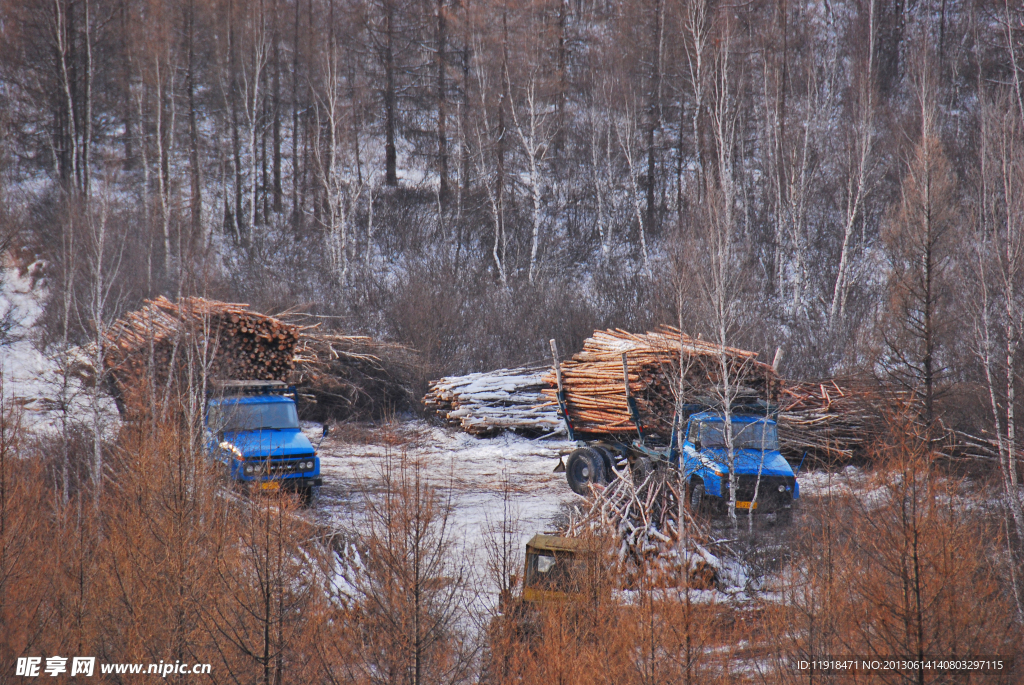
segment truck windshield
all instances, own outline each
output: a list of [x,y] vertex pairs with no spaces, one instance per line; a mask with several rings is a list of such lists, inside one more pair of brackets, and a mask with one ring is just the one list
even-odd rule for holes
[[265,429],[283,429],[298,428],[297,412],[294,403],[288,402],[274,402],[272,403],[244,404],[223,404],[211,407],[209,420],[211,429],[232,432]]
[[[732,420],[733,449],[778,450],[778,441],[777,428],[775,424],[761,421],[756,422]],[[706,421],[701,424],[700,434],[702,447],[726,447],[725,421]]]

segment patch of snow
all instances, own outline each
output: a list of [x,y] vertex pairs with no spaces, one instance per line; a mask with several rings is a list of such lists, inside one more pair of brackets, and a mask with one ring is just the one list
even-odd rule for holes
[[837,472],[825,470],[817,471],[808,471],[798,474],[800,496],[821,497],[830,496],[844,496],[853,495],[865,489],[868,481],[868,475],[861,468],[850,465]]
[[0,372],[3,378],[4,396],[22,404],[29,405],[38,398],[45,396],[47,388],[43,377],[54,367],[52,363],[35,348],[33,328],[42,315],[42,304],[46,296],[45,286],[42,281],[36,281],[36,275],[43,265],[37,262],[22,276],[16,267],[5,265],[0,275],[0,318],[10,312],[15,323],[11,333],[14,343],[0,349]]
[[[67,407],[67,414],[79,421],[92,416],[91,391],[85,388],[78,378],[64,377],[58,361],[38,350],[37,325],[43,313],[43,305],[48,294],[45,279],[39,278],[45,265],[37,260],[22,275],[15,267],[5,264],[0,277],[0,318],[10,310],[16,323],[11,332],[14,342],[0,349],[0,372],[2,376],[2,396],[24,408],[23,425],[31,430],[44,433],[59,430],[62,404]],[[104,434],[109,438],[115,436],[120,424],[120,418],[113,400],[105,394],[101,394],[99,406]],[[59,401],[63,394],[64,402]]]
[[[871,473],[857,466],[849,465],[837,472],[827,471],[815,471],[803,473],[799,477],[800,497],[855,497],[866,509],[872,509],[882,505],[889,494],[887,487],[882,481]],[[900,474],[892,474],[890,478],[898,480]]]

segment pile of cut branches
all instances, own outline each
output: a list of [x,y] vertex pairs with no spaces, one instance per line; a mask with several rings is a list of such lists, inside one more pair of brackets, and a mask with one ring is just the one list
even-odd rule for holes
[[778,421],[780,446],[783,454],[792,460],[803,460],[804,456],[819,463],[843,463],[849,461],[869,443],[880,435],[884,427],[883,411],[887,401],[875,387],[865,383],[845,382],[841,385],[834,379],[818,382],[785,382],[780,391]]
[[350,336],[319,333],[312,329],[301,329],[294,353],[295,370],[289,375],[289,381],[295,384],[302,400],[300,411],[304,419],[319,421],[380,418],[390,413],[408,409],[416,395],[416,370],[419,365],[415,351],[400,344],[378,341],[366,336]]
[[522,367],[511,369],[500,369],[495,371],[442,378],[431,382],[429,391],[423,399],[425,407],[448,423],[459,426],[463,431],[480,436],[492,435],[503,430],[511,430],[527,434],[538,435],[564,432],[564,423],[553,406],[538,406],[545,403],[541,393],[545,386],[544,376],[550,367]]
[[[874,383],[854,380],[785,382],[780,393],[778,422],[781,451],[790,459],[830,465],[847,462],[863,454],[870,445],[890,431],[889,422],[896,417],[915,417],[919,412],[918,399],[906,390],[885,389]],[[947,458],[998,459],[998,444],[991,439],[947,427],[940,419],[933,428],[931,442],[933,451]],[[910,421],[925,435],[928,431],[919,419]]]
[[576,508],[563,534],[568,537],[578,537],[590,534],[613,535],[619,540],[618,558],[630,572],[652,573],[656,582],[675,585],[689,577],[689,587],[697,589],[710,589],[725,583],[730,575],[719,558],[710,552],[710,534],[706,524],[694,520],[684,504],[684,485],[677,472],[662,470],[651,471],[641,483],[635,482],[628,469],[624,469],[606,486],[594,485],[585,509]]

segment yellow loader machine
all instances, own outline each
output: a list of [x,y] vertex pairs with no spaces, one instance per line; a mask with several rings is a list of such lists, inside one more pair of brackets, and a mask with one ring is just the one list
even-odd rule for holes
[[568,538],[552,535],[536,534],[527,544],[522,599],[528,602],[566,601],[582,595],[595,580],[597,555],[592,542],[577,538]]

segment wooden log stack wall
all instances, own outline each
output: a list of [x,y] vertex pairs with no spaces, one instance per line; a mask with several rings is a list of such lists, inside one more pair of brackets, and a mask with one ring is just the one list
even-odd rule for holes
[[541,393],[546,386],[544,378],[550,367],[523,367],[444,378],[430,382],[430,390],[423,399],[426,409],[449,423],[460,427],[466,432],[480,436],[492,435],[503,430],[510,430],[530,435],[540,435],[564,432],[564,423],[553,406],[547,405]]
[[136,395],[151,383],[157,386],[156,395],[162,395],[169,382],[175,381],[191,355],[193,368],[205,365],[210,379],[284,380],[294,368],[293,354],[298,338],[298,327],[268,316],[249,311],[248,305],[222,302],[196,297],[182,298],[175,302],[159,297],[145,303],[144,307],[126,315],[112,324],[105,333],[106,347],[104,365],[116,396],[124,406],[146,399]]

